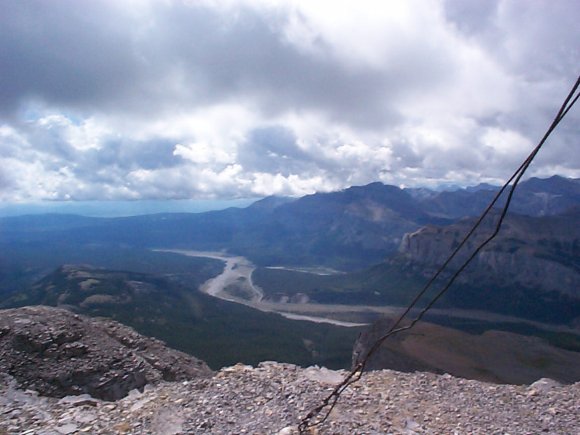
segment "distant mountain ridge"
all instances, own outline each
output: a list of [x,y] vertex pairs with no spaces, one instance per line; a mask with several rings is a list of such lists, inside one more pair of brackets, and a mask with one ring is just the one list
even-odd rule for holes
[[[453,223],[461,218],[478,215],[490,201],[496,191],[487,186],[439,192],[423,189],[403,189],[378,183],[372,183],[365,186],[355,186],[338,192],[318,193],[295,199],[274,197],[265,198],[244,209],[235,208],[195,214],[179,213],[148,215],[123,218],[85,218],[76,216],[56,215],[0,218],[0,243],[70,242],[83,244],[98,243],[125,244],[142,247],[166,247],[211,250],[226,250],[246,256],[259,265],[320,265],[343,269],[359,269],[381,262],[388,256],[397,252],[404,234],[415,231],[428,224],[445,225]],[[518,187],[512,207],[513,212],[531,216],[548,216],[563,213],[570,208],[580,205],[580,180],[555,176],[547,179],[530,178]]]
[[[575,179],[553,176],[545,179],[532,178],[520,183],[515,192],[514,199],[511,205],[511,210],[515,213],[531,216],[543,216],[560,214],[580,203],[580,179]],[[424,191],[422,194],[415,192],[418,201],[425,212],[431,215],[453,219],[478,215],[489,204],[500,188],[487,184],[481,184],[477,186],[441,192],[429,191],[428,196]],[[499,205],[504,204],[501,200]]]

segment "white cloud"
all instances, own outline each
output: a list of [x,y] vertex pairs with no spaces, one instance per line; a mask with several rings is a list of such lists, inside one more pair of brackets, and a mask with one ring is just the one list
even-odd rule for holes
[[179,156],[194,163],[199,163],[203,164],[212,163],[220,163],[224,164],[233,162],[234,157],[223,150],[205,143],[198,143],[200,142],[186,145],[178,144],[175,147],[174,155]]
[[332,55],[354,69],[363,68],[390,70],[398,68],[401,61],[409,60],[415,55],[411,52],[405,52],[407,48],[425,45],[424,35],[425,26],[433,26],[432,30],[439,31],[438,27],[441,23],[441,8],[438,2],[426,1],[391,2],[387,4],[379,0],[360,0],[355,6],[349,1],[320,2],[304,1],[295,2],[284,31],[287,40],[315,56]]
[[320,176],[305,178],[293,173],[285,177],[281,174],[261,173],[254,173],[252,183],[252,193],[256,195],[265,196],[273,195],[300,196],[313,193],[317,191],[331,191],[340,188],[340,184],[331,181]]
[[[522,1],[463,2],[458,0],[389,2],[365,0],[356,2],[258,0],[222,1],[157,1],[104,2],[94,5],[75,2],[39,3],[37,8],[25,8],[20,1],[9,0],[0,21],[0,66],[3,71],[0,93],[0,195],[3,201],[45,199],[231,198],[272,194],[297,195],[375,181],[412,185],[503,179],[540,137],[572,82],[580,60],[580,28],[576,22],[580,7],[574,0],[551,3]],[[535,174],[580,176],[577,123],[565,123],[538,158]]]
[[75,124],[71,119],[60,113],[50,113],[36,121],[41,130],[57,132],[58,135],[62,135],[63,140],[67,142],[74,149],[80,151],[86,151],[92,149],[100,149],[107,136],[111,136],[111,132],[106,125],[91,117],[86,119],[80,120],[80,122]]
[[488,128],[485,132],[482,138],[482,143],[487,146],[493,149],[494,154],[498,154],[500,158],[514,154],[521,158],[521,156],[526,155],[532,149],[534,144],[527,138],[516,131],[507,130],[495,128]]

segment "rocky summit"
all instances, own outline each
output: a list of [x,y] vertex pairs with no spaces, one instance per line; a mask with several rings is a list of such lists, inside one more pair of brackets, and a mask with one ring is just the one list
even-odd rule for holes
[[[288,435],[297,434],[300,420],[326,397],[347,373],[318,367],[303,368],[290,364],[263,362],[255,367],[240,364],[212,373],[203,362],[182,353],[168,349],[161,342],[143,337],[131,329],[109,320],[87,318],[64,310],[45,307],[29,307],[0,312],[0,435],[15,434],[59,435],[66,434],[266,434]],[[403,373],[390,370],[368,372],[345,392],[325,423],[309,430],[310,434],[576,434],[580,424],[580,383],[565,385],[549,379],[540,379],[530,385],[499,385],[430,373]]]
[[145,385],[163,380],[185,380],[199,376],[206,377],[212,374],[208,366],[202,361],[184,353],[166,347],[161,341],[142,336],[130,328],[111,320],[81,316],[63,309],[41,306],[33,306],[16,309],[2,310],[0,316],[0,371],[11,375],[21,388],[34,390],[45,396],[62,397],[73,394],[89,394],[96,398],[113,401],[125,396],[133,389],[142,389]]
[[[35,392],[18,390],[12,379],[4,378],[0,385],[0,434],[154,434],[158,435],[181,434],[297,434],[299,419],[328,394],[346,373],[317,367],[303,368],[287,364],[265,362],[256,367],[239,365],[222,369],[213,378],[195,378],[189,381],[165,382],[145,387],[143,392],[135,390],[125,397],[113,403],[84,396],[68,396],[61,399],[38,396]],[[346,390],[328,420],[308,433],[327,434],[575,434],[580,426],[580,384],[564,385],[545,379],[528,386],[498,385],[427,373],[403,373],[387,370],[365,373],[360,381]]]

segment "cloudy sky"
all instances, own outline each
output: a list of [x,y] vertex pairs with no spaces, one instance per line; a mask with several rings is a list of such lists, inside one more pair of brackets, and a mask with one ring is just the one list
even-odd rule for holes
[[[293,195],[332,190],[376,181],[405,186],[499,182],[508,176],[540,138],[580,71],[580,3],[576,0],[383,1],[165,0],[82,1],[74,0],[1,0],[0,31],[0,201],[6,203],[44,200],[231,199],[263,196],[272,194]],[[536,160],[532,173],[539,176],[558,175],[580,177],[580,111],[576,107]]]

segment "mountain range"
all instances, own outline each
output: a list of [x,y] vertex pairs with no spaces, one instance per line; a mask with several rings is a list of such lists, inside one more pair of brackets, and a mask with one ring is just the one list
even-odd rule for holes
[[[313,304],[338,304],[354,306],[405,306],[456,245],[499,188],[488,185],[445,191],[407,189],[374,183],[337,192],[311,194],[300,198],[267,197],[247,207],[193,214],[183,213],[158,214],[119,218],[98,218],[69,215],[34,215],[0,218],[0,302],[4,307],[34,304],[67,305],[87,314],[108,316],[127,323],[142,332],[158,336],[179,349],[192,352],[191,342],[203,343],[209,351],[198,355],[215,367],[240,360],[256,362],[264,358],[340,366],[345,365],[345,343],[356,334],[331,325],[304,328],[305,322],[292,322],[275,315],[214,299],[196,291],[202,283],[221,272],[221,262],[156,251],[151,248],[221,251],[244,256],[257,265],[252,278],[263,290],[265,301],[301,301]],[[447,313],[436,320],[442,324],[478,332],[502,326],[496,321],[483,321],[474,326],[458,321],[452,310],[475,310],[565,326],[568,331],[577,330],[580,324],[580,181],[555,176],[547,179],[530,178],[518,187],[509,215],[498,238],[481,253],[437,306]],[[572,351],[580,349],[578,334],[551,334],[551,342]],[[307,272],[313,267],[335,270],[330,275]],[[86,280],[106,281],[108,291]],[[336,346],[325,348],[325,337],[332,337]],[[533,328],[524,328],[528,334],[547,336]],[[495,223],[485,222],[481,231],[489,231]],[[486,236],[481,232],[467,247]],[[184,336],[197,337],[185,343],[180,341]],[[347,315],[361,318],[361,310]],[[246,346],[239,336],[254,344]],[[246,347],[243,359],[237,352]]]
[[[412,232],[426,225],[448,225],[464,217],[477,216],[499,189],[490,187],[438,192],[425,189],[403,189],[378,183],[373,183],[365,186],[356,186],[338,192],[318,193],[298,198],[265,198],[246,208],[234,208],[197,214],[177,213],[149,215],[120,218],[93,218],[68,215],[40,215],[0,218],[0,243],[26,243],[45,242],[87,244],[92,243],[126,245],[145,247],[178,247],[211,250],[226,249],[230,252],[246,256],[259,265],[324,265],[346,270],[359,269],[379,262],[397,251],[405,233]],[[514,213],[532,216],[549,216],[563,213],[580,203],[580,179],[568,179],[555,176],[547,179],[529,179],[519,186],[512,207]]]

